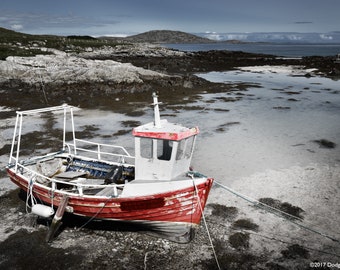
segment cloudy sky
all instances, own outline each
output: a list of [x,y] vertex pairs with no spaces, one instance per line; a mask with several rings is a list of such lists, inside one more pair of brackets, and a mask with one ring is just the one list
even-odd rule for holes
[[103,35],[134,34],[154,30],[178,30],[193,33],[208,32],[323,32],[340,31],[340,0],[194,0],[60,0],[56,1],[44,0],[1,0],[0,15],[0,26],[22,32],[37,34],[80,35]]

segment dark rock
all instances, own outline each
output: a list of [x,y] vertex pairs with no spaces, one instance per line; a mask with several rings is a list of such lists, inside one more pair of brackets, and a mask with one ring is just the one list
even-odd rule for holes
[[321,139],[319,140],[314,140],[313,142],[317,143],[320,147],[325,148],[331,149],[336,147],[336,144],[335,143],[325,139]]
[[281,254],[282,254],[284,258],[290,259],[303,258],[309,258],[309,251],[307,250],[303,247],[297,244],[290,245],[287,249],[282,251]]

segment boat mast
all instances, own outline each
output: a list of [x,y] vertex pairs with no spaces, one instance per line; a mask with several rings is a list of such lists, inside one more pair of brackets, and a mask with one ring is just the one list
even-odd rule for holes
[[76,139],[75,132],[74,120],[73,113],[73,109],[74,108],[70,107],[70,115],[71,119],[72,131],[73,138],[74,150],[74,154],[77,155]]
[[66,145],[66,116],[67,112],[66,111],[66,107],[64,108],[64,112],[63,127],[63,146],[62,150],[65,151]]
[[156,93],[154,92],[153,91],[152,97],[153,97],[154,113],[154,126],[157,128],[161,128],[160,118],[159,107],[158,97]]

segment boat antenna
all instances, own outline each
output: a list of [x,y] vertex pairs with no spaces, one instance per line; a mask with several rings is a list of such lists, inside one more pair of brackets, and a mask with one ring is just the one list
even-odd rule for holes
[[161,128],[160,118],[159,107],[158,97],[156,93],[154,92],[153,91],[152,98],[153,96],[154,113],[154,126],[157,128]]

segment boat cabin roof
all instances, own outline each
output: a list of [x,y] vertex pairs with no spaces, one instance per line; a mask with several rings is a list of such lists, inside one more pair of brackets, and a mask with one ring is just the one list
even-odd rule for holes
[[179,141],[184,139],[195,135],[199,133],[198,127],[191,128],[183,127],[182,125],[168,122],[166,119],[162,119],[159,126],[156,126],[154,122],[151,122],[137,127],[133,129],[133,135],[137,137],[143,137],[157,139],[171,140],[175,141]]

